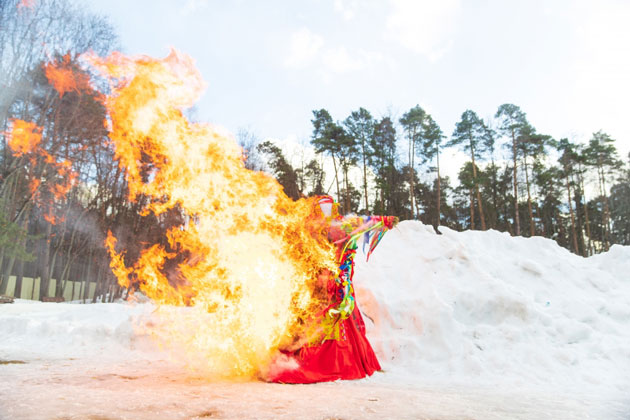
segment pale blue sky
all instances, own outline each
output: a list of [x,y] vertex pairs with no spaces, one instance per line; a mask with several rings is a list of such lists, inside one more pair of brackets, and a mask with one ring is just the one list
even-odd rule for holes
[[417,103],[430,112],[449,137],[463,110],[472,109],[484,118],[492,116],[500,104],[510,102],[520,106],[538,131],[558,137],[573,136],[575,140],[587,140],[592,132],[602,129],[614,137],[624,159],[630,149],[630,125],[626,122],[630,113],[630,2],[611,0],[588,1],[572,0],[440,0],[361,0],[254,1],[174,0],[90,0],[90,8],[109,15],[120,36],[123,52],[164,57],[171,46],[194,57],[209,87],[198,105],[198,119],[224,126],[233,133],[244,126],[261,137],[308,142],[312,128],[310,122],[312,109],[327,108],[335,119],[343,120],[351,111],[363,106],[376,117],[390,113],[397,118]]

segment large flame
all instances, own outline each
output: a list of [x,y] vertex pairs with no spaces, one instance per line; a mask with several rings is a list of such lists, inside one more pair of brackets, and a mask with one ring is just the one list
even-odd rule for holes
[[153,332],[173,348],[184,349],[188,360],[200,361],[208,371],[226,376],[250,376],[262,373],[279,347],[289,345],[300,337],[304,324],[319,306],[315,295],[319,275],[327,270],[336,271],[334,247],[327,241],[323,218],[314,200],[304,199],[293,201],[286,196],[278,183],[267,174],[247,170],[244,166],[242,149],[229,137],[210,125],[189,123],[181,111],[196,102],[205,85],[189,56],[173,51],[163,60],[146,57],[130,57],[117,53],[105,59],[92,56],[87,60],[112,81],[112,92],[105,101],[109,113],[110,137],[115,146],[116,156],[127,175],[130,199],[150,198],[143,211],[163,217],[169,212],[179,212],[186,221],[183,225],[172,228],[167,233],[168,245],[146,244],[138,260],[131,267],[125,264],[123,251],[116,252],[116,238],[110,233],[107,241],[113,270],[122,286],[128,287],[133,279],[142,291],[162,307]]

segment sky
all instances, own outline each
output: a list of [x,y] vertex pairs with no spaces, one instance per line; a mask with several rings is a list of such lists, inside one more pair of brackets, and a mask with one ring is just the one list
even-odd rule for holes
[[468,108],[488,120],[503,102],[519,105],[538,132],[587,142],[593,132],[602,130],[616,139],[620,154],[626,161],[630,146],[630,124],[625,123],[630,111],[630,25],[630,2],[613,0],[439,0],[311,0],[295,1],[135,0],[89,0],[88,9],[108,15],[120,37],[121,50],[126,53],[165,57],[172,47],[193,57],[208,86],[196,108],[196,119],[223,126],[232,133],[245,129],[262,139],[277,139],[280,144],[308,144],[312,130],[312,110],[326,108],[336,120],[344,120],[352,111],[364,106],[376,119],[389,114],[396,120],[417,103],[430,113],[449,138],[462,113]]

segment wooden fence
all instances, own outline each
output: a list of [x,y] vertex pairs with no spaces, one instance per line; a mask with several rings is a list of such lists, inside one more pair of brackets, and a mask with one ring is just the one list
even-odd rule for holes
[[[91,300],[94,296],[96,286],[96,282],[65,281],[63,288],[63,297],[66,302],[70,301],[83,300],[85,291],[84,287],[88,284],[88,290],[85,298]],[[40,292],[41,278],[37,278],[23,277],[22,284],[21,295],[22,299],[40,300]],[[15,289],[16,281],[16,276],[10,276],[6,295],[16,297]],[[49,285],[49,291],[48,296],[54,296],[56,287],[57,279],[51,279]]]

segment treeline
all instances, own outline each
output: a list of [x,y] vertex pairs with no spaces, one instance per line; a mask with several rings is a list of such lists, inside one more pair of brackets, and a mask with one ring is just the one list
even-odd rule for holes
[[[575,143],[566,138],[556,139],[538,132],[518,106],[511,104],[500,105],[493,118],[485,121],[472,110],[464,111],[448,136],[428,112],[416,105],[397,119],[387,116],[375,119],[364,107],[355,111],[342,121],[335,120],[326,109],[313,111],[311,144],[317,153],[317,158],[294,169],[279,148],[268,140],[253,150],[251,140],[242,142],[250,151],[251,159],[256,160],[255,151],[267,158],[268,168],[292,197],[329,193],[337,198],[345,213],[397,215],[400,219],[415,219],[434,226],[445,226],[457,230],[494,229],[518,236],[544,236],[577,254],[586,256],[609,249],[613,243],[630,245],[630,161],[623,162],[616,149],[614,139],[602,131],[594,133],[587,144]],[[456,182],[443,175],[440,159],[446,149],[456,149],[466,154],[467,160],[459,170]],[[324,166],[332,163],[333,184],[325,185]]]

